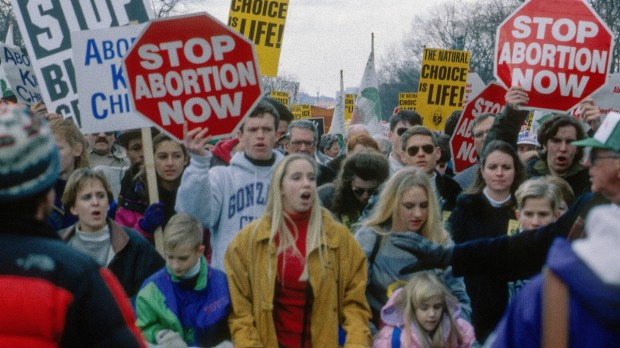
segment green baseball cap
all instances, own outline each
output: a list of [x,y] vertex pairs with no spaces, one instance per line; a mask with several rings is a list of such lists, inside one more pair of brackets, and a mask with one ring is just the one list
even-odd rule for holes
[[610,150],[620,154],[620,114],[615,112],[610,112],[606,117],[592,138],[589,138],[573,142],[570,144],[580,147],[589,147]]

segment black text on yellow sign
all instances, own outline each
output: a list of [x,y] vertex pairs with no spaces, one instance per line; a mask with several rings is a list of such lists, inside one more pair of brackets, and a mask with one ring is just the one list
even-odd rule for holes
[[344,116],[345,120],[350,120],[354,107],[357,96],[356,94],[345,94],[345,114]]
[[470,52],[453,50],[431,49],[425,49],[423,59],[418,90],[416,110],[423,116],[424,121],[424,125],[434,130],[441,130],[449,114],[456,110],[462,109],[466,90],[467,80],[467,75],[469,67]]
[[298,105],[292,105],[291,108],[290,108],[295,120],[312,117],[311,116],[311,105],[309,104],[302,104]]
[[289,93],[284,91],[280,91],[272,90],[270,93],[270,97],[278,101],[287,107],[289,106]]
[[399,93],[399,110],[411,110],[415,111],[416,110],[417,100],[417,93]]
[[235,30],[247,38],[255,44],[261,70],[261,75],[270,76],[277,76],[277,71],[281,47],[283,40],[285,23],[288,10],[288,0],[232,0],[229,14],[228,25]]

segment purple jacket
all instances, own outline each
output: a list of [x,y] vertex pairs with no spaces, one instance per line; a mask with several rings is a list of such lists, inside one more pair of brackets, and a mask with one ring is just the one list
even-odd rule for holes
[[[569,340],[570,347],[617,347],[620,340],[620,286],[604,283],[577,255],[567,241],[557,239],[550,250],[547,265],[566,285],[569,291],[569,308],[570,318],[569,331],[570,335]],[[542,278],[540,274],[532,280],[519,293],[508,309],[497,328],[495,340],[491,347],[539,347],[541,340]]]

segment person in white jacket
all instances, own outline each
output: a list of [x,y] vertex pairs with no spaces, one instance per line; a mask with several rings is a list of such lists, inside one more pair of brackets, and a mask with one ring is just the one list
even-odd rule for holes
[[262,215],[266,204],[272,174],[277,164],[284,157],[278,152],[273,150],[279,117],[277,110],[269,103],[261,101],[251,113],[239,130],[237,136],[243,149],[233,156],[229,166],[220,166],[209,168],[211,153],[204,147],[213,137],[208,135],[208,129],[196,128],[186,133],[184,141],[191,157],[189,166],[185,169],[178,192],[175,207],[176,211],[191,214],[207,229],[211,231],[212,266],[220,270],[224,270],[223,259],[227,246],[240,229]]

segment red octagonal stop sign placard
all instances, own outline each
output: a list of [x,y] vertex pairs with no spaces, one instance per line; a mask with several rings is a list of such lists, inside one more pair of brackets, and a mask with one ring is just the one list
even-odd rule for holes
[[496,83],[490,83],[485,89],[467,103],[462,113],[454,133],[450,141],[450,145],[454,166],[455,173],[461,172],[477,162],[477,154],[474,145],[473,136],[471,132],[471,122],[479,115],[485,113],[490,113],[497,114],[502,110],[505,104],[504,97],[507,91],[500,85]]
[[208,135],[223,136],[233,134],[244,119],[258,102],[262,94],[256,55],[253,44],[248,40],[216,19],[205,13],[174,17],[152,21],[144,29],[124,59],[124,65],[135,110],[152,121],[165,132],[179,140],[183,140],[183,123],[187,121],[188,129],[209,127]]
[[497,79],[507,87],[519,85],[529,92],[529,107],[565,112],[604,85],[607,79],[613,51],[613,37],[611,31],[586,2],[582,0],[531,0],[525,2],[498,27],[496,41],[494,73]]

